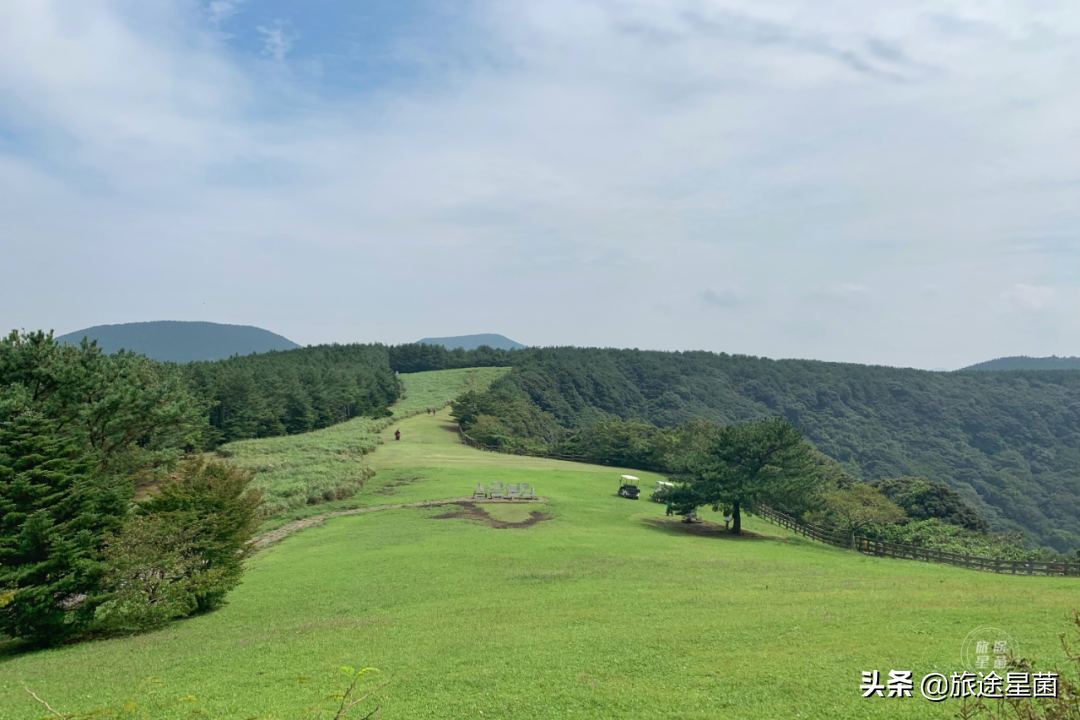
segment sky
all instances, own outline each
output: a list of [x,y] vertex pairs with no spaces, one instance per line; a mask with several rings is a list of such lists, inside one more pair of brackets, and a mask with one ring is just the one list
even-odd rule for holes
[[1072,0],[866,2],[862,0],[515,0],[511,2],[416,0],[4,0],[0,13],[0,327],[70,331],[101,324],[170,319],[257,325],[301,343],[410,342],[422,337],[495,332],[527,344],[708,350],[949,370],[1003,355],[1080,355],[1080,4]]

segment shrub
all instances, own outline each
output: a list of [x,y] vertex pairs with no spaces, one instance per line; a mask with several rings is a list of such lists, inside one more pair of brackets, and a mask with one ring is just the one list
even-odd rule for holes
[[892,501],[904,509],[907,515],[914,520],[918,521],[936,518],[945,523],[984,533],[990,530],[988,522],[980,516],[976,510],[964,500],[958,492],[941,482],[915,477],[903,477],[901,478],[884,478],[871,484]]
[[111,596],[98,609],[99,628],[111,631],[134,631],[155,628],[172,619],[191,614],[196,608],[196,594],[200,585],[212,579],[201,572],[201,559],[195,550],[197,528],[176,522],[185,518],[180,513],[157,513],[132,517],[118,535],[110,539],[105,555],[109,568],[105,578],[105,586],[111,589]]
[[[240,582],[244,561],[252,551],[250,542],[260,519],[261,491],[248,488],[251,473],[222,461],[208,461],[199,456],[186,460],[177,476],[162,486],[159,492],[140,505],[139,515],[149,518],[130,530],[126,539],[122,534],[116,550],[118,562],[134,569],[141,567],[154,568],[167,577],[177,577],[167,584],[183,583],[195,604],[194,612],[210,611],[223,604],[225,595]],[[151,547],[145,550],[136,549],[133,543],[141,532],[152,539]],[[168,548],[169,538],[179,540],[180,547]],[[121,594],[133,585],[115,590]],[[157,589],[161,586],[152,583],[148,589]],[[150,603],[150,596],[143,592],[146,602]]]

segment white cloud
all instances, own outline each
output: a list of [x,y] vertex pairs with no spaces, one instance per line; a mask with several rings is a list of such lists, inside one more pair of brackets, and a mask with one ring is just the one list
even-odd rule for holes
[[205,14],[209,22],[218,27],[233,16],[239,11],[240,7],[246,0],[211,0],[205,7]]
[[[332,78],[283,20],[257,26],[266,56],[289,64],[290,74],[226,44],[215,24],[238,24],[237,4],[220,0],[193,14],[187,0],[139,5],[109,0],[8,0],[0,10],[0,206],[8,264],[47,271],[55,281],[45,298],[26,272],[0,283],[0,325],[76,327],[162,317],[198,319],[206,299],[220,320],[264,324],[301,342],[416,339],[458,320],[461,306],[483,307],[492,330],[532,341],[707,349],[954,367],[1002,354],[1077,354],[1080,337],[991,332],[994,311],[985,301],[1022,276],[1038,289],[1080,285],[1078,275],[1047,254],[1016,247],[1016,238],[1076,237],[1080,187],[1070,146],[1080,108],[1080,6],[1066,0],[1044,2],[1037,12],[1010,0],[984,5],[934,0],[888,6],[844,1],[752,3],[735,0],[481,3],[452,48],[412,36],[385,54],[407,65],[407,84],[380,75],[376,93]],[[703,336],[693,312],[662,316],[655,308],[680,297],[715,306],[744,299],[719,277],[753,290],[754,302],[729,318],[722,338]],[[59,288],[83,288],[92,278],[99,290],[76,301]],[[931,304],[917,292],[926,283],[945,288]],[[792,333],[810,319],[817,332]]]
[[1037,311],[1048,305],[1054,297],[1054,289],[1050,287],[1028,285],[1019,283],[1013,285],[1010,289],[1001,294],[1001,297],[1015,307],[1029,311]]
[[287,54],[292,48],[294,41],[299,38],[289,22],[279,19],[270,26],[260,25],[255,29],[264,36],[264,53],[270,56],[277,62],[282,62]]

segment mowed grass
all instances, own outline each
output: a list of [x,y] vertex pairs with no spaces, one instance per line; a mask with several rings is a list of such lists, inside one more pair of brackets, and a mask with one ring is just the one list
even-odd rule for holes
[[[861,699],[858,689],[862,670],[913,670],[916,680],[929,671],[958,672],[963,638],[976,627],[991,625],[1005,630],[1021,643],[1023,655],[1044,663],[1060,660],[1056,643],[1070,607],[1080,604],[1080,586],[1075,579],[1005,577],[919,563],[873,558],[809,543],[752,517],[745,523],[760,539],[688,533],[656,504],[616,498],[619,469],[485,453],[461,445],[445,413],[401,420],[402,441],[388,440],[369,458],[378,475],[352,501],[375,505],[467,495],[477,482],[531,482],[548,502],[522,507],[486,506],[492,517],[518,523],[535,509],[551,518],[522,529],[496,529],[478,520],[436,518],[454,507],[397,509],[331,519],[259,554],[226,608],[140,637],[109,640],[6,658],[0,666],[0,718],[32,718],[43,714],[22,688],[23,681],[63,713],[123,700],[143,676],[159,676],[172,696],[195,695],[214,717],[235,718],[300,711],[313,697],[297,687],[297,675],[318,675],[343,664],[378,667],[392,682],[381,694],[382,718],[791,718],[951,718],[956,701],[934,704],[922,699]],[[658,477],[635,471],[647,489]]]
[[318,504],[351,497],[363,487],[370,473],[365,468],[364,457],[385,440],[380,433],[392,424],[431,408],[442,408],[461,393],[471,389],[483,390],[510,368],[470,368],[401,375],[405,390],[404,397],[392,408],[394,416],[382,419],[358,418],[324,429],[301,435],[235,442],[221,447],[221,453],[238,465],[258,473],[252,485],[264,491],[266,513],[272,516]]
[[406,374],[399,375],[404,385],[404,395],[392,409],[397,417],[408,416],[416,412],[423,412],[428,408],[442,408],[459,395],[470,390],[484,391],[490,384],[510,371],[510,367],[481,367]]

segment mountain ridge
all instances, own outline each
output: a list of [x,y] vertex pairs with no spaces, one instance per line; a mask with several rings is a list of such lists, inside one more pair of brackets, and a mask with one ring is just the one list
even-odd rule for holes
[[123,349],[143,354],[155,360],[180,363],[225,359],[232,356],[300,348],[299,344],[273,332],[253,326],[196,321],[178,321],[167,320],[94,326],[54,337],[58,343],[77,344],[85,337],[98,342],[99,347],[110,354]]
[[1048,357],[1011,356],[982,362],[962,368],[957,371],[997,371],[1020,370],[1080,370],[1080,357],[1059,357],[1055,355]]
[[416,344],[440,345],[449,350],[460,348],[469,351],[485,345],[500,350],[524,349],[526,346],[499,334],[485,333],[471,335],[422,338]]

